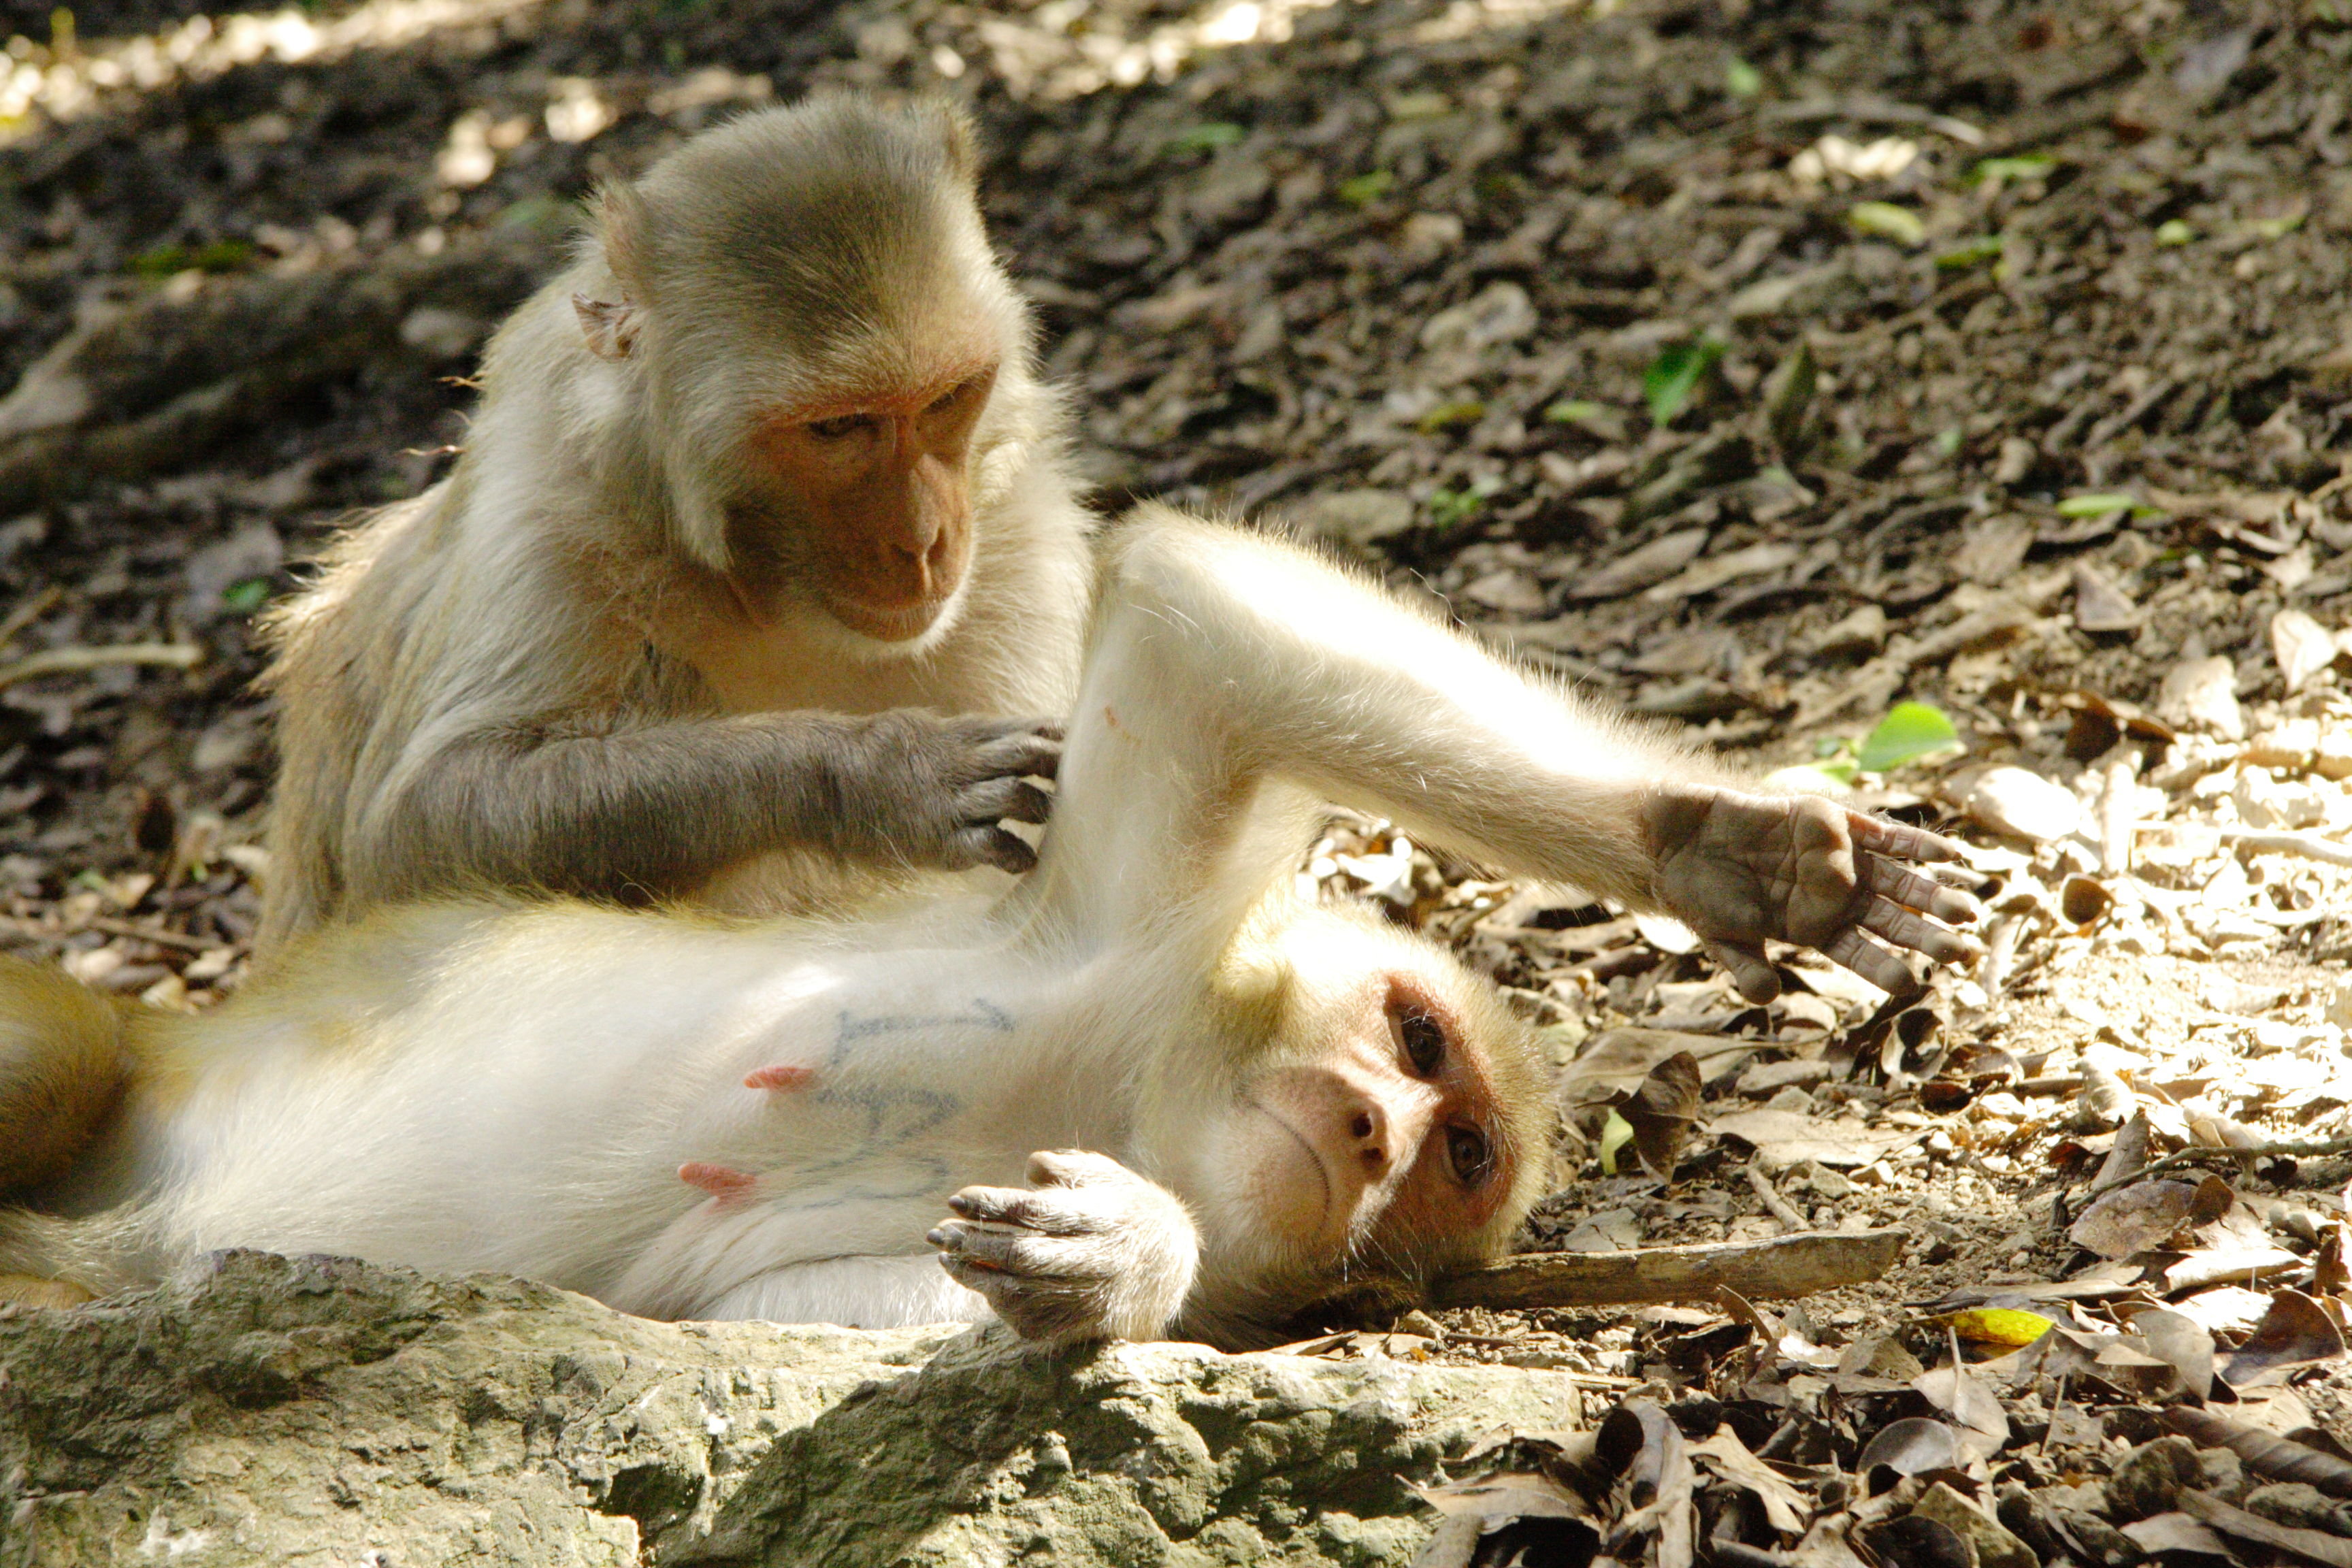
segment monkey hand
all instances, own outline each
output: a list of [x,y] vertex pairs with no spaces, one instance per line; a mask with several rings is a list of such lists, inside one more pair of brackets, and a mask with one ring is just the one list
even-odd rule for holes
[[839,762],[839,819],[854,847],[882,860],[960,871],[985,863],[1016,874],[1034,868],[1036,852],[1002,823],[1044,823],[1053,798],[1027,779],[1055,777],[1062,752],[1062,729],[1055,721],[962,716],[944,718],[916,709],[882,712],[864,723],[858,743]]
[[1655,785],[1641,806],[1642,829],[1655,866],[1652,889],[1665,910],[1690,927],[1749,1001],[1767,1002],[1779,994],[1779,977],[1764,953],[1767,938],[1810,945],[1890,994],[1908,994],[1919,985],[1908,967],[1873,936],[1947,964],[1972,960],[1983,952],[1979,942],[1941,922],[1972,922],[1980,912],[1975,900],[1903,864],[1958,859],[1960,847],[1937,835],[1844,808],[1818,796],[1752,795],[1691,784]]
[[1191,1215],[1174,1195],[1100,1153],[1066,1151],[1033,1153],[1027,1173],[1032,1189],[968,1186],[948,1201],[957,1217],[943,1222],[928,1235],[950,1277],[983,1297],[997,1314],[1024,1338],[1057,1346],[1107,1338],[1147,1340],[1164,1336],[1190,1289],[1198,1262],[1198,1235]]

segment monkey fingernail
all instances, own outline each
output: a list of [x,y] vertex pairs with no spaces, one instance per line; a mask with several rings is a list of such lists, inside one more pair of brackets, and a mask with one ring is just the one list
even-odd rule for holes
[[814,1069],[805,1067],[785,1066],[770,1066],[752,1070],[743,1080],[745,1088],[774,1091],[790,1091],[805,1088],[815,1077]]

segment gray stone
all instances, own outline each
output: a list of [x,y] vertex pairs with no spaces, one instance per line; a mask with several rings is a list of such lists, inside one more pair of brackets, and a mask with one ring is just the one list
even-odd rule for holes
[[0,1563],[31,1568],[154,1559],[193,1568],[226,1564],[731,1564],[999,1563],[1020,1558],[1076,1568],[1088,1564],[1407,1564],[1435,1521],[1408,1490],[1490,1431],[1577,1426],[1581,1398],[1569,1379],[1541,1371],[1223,1354],[1189,1344],[1116,1345],[1055,1356],[1024,1348],[999,1330],[919,1329],[876,1332],[761,1324],[662,1324],[620,1315],[580,1297],[516,1280],[442,1280],[345,1260],[223,1254],[154,1289],[68,1310],[0,1308]]

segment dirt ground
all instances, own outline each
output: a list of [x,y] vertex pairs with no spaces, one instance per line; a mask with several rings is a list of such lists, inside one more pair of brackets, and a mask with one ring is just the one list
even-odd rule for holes
[[[179,321],[271,279],[359,280],[479,252],[499,261],[325,348],[230,336],[118,366],[115,404],[59,419],[23,394],[0,404],[0,656],[159,643],[147,660],[0,673],[0,935],[107,988],[196,1007],[236,983],[252,927],[270,752],[247,623],[352,510],[415,493],[465,439],[466,374],[487,330],[559,258],[575,199],[728,111],[828,85],[949,92],[984,127],[988,215],[1079,415],[1083,458],[1106,510],[1147,495],[1252,513],[1329,541],[1533,662],[1761,769],[1824,763],[1863,802],[1969,837],[1999,940],[1986,973],[1944,978],[1906,1024],[1862,986],[1801,967],[1789,1002],[1744,1008],[1684,938],[1557,889],[1512,889],[1360,823],[1336,826],[1309,872],[1455,942],[1555,1034],[1570,1121],[1599,1137],[1608,1095],[1687,1047],[1707,1087],[1671,1184],[1572,1144],[1528,1246],[1592,1248],[1903,1226],[1914,1245],[1884,1281],[1809,1300],[1788,1331],[1832,1350],[1891,1335],[1933,1366],[1948,1341],[1919,1304],[1995,1286],[2086,1334],[2229,1280],[2342,1301],[2343,1154],[2225,1163],[2238,1207],[2102,1253],[2075,1226],[2121,1123],[2140,1112],[2155,1155],[2191,1145],[2324,1142],[2352,1131],[2345,853],[2352,798],[2352,4],[1496,0],[753,4],[747,0],[380,0],[232,18],[167,0],[89,0],[64,27],[18,6],[0,72],[0,386],[122,320]],[[1421,1321],[1402,1351],[1580,1367],[1601,1402],[1665,1372],[1717,1313],[1461,1310]],[[2284,1254],[2192,1287],[2034,1297],[2095,1261],[2252,1258]],[[1906,700],[1948,716],[1958,748],[1854,775],[1855,746]],[[2339,1338],[2300,1395],[2352,1440]],[[2213,1322],[2226,1355],[2262,1308]]]

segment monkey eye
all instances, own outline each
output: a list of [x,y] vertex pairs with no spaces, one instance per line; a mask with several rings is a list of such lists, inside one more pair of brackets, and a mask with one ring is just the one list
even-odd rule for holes
[[851,415],[809,422],[805,427],[810,433],[822,440],[838,440],[871,427],[874,422],[870,415]]
[[1446,1129],[1448,1159],[1454,1174],[1465,1186],[1475,1187],[1484,1184],[1492,1175],[1495,1163],[1492,1148],[1484,1133],[1475,1128],[1457,1126]]
[[947,411],[973,392],[979,384],[979,378],[975,377],[952,388],[937,398],[930,404],[927,412],[939,413]]
[[1398,1014],[1397,1026],[1407,1058],[1413,1069],[1424,1077],[1433,1075],[1444,1060],[1447,1041],[1443,1026],[1430,1014],[1416,1008],[1409,1008]]

